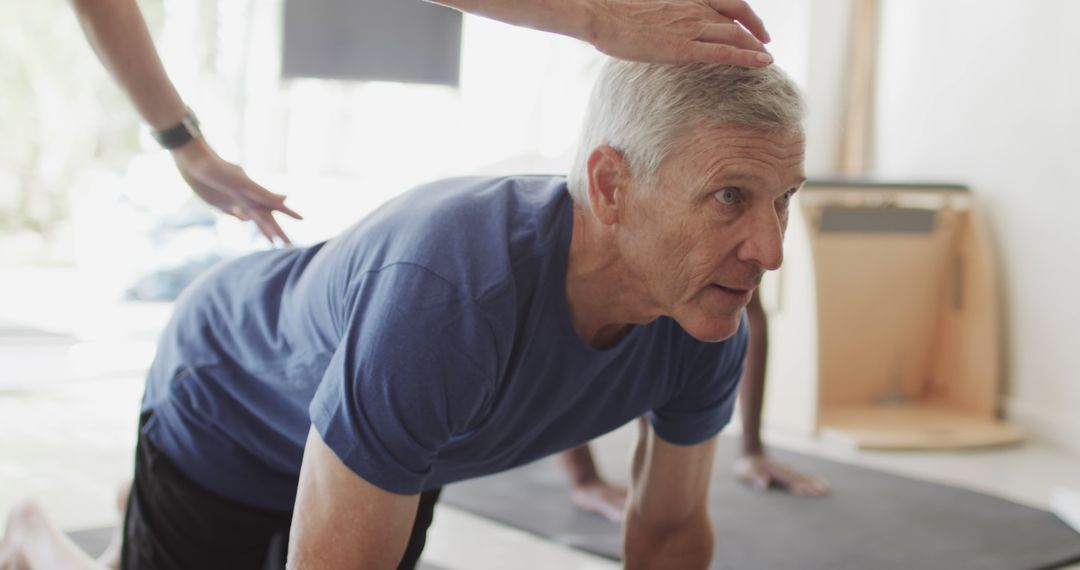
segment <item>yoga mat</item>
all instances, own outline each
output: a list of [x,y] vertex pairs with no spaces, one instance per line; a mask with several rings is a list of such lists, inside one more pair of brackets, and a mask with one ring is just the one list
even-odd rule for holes
[[[729,475],[737,444],[732,438],[721,438],[710,497],[710,511],[716,537],[713,570],[905,570],[938,568],[954,570],[998,570],[1049,569],[1080,560],[1080,535],[1048,512],[963,489],[901,477],[823,459],[782,451],[771,452],[779,460],[827,478],[833,490],[826,498],[795,497],[777,489],[762,493],[746,489]],[[620,527],[599,517],[578,511],[569,501],[565,476],[553,457],[508,472],[448,486],[440,499],[445,503],[584,551],[617,560],[621,551]]]
[[81,549],[95,559],[104,552],[110,542],[113,529],[110,527],[79,530],[66,533]]
[[[74,531],[67,534],[75,543],[92,557],[96,558],[105,550],[111,538],[112,528],[110,527]],[[443,567],[431,564],[421,560],[417,566],[417,570],[445,570]]]

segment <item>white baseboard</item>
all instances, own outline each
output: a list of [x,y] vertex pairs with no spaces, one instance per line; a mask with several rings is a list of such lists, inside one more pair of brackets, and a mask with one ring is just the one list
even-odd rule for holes
[[1026,429],[1033,437],[1061,447],[1072,453],[1080,455],[1080,416],[1074,412],[1069,414],[1062,410],[1050,410],[1047,406],[1014,398],[1010,398],[1005,401],[1005,415],[1007,420]]

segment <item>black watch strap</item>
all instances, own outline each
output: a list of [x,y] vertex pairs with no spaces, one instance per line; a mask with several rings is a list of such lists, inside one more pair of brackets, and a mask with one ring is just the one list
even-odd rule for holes
[[189,108],[186,114],[177,125],[164,130],[152,132],[152,135],[163,148],[170,150],[175,149],[183,145],[200,135],[199,124],[198,119]]

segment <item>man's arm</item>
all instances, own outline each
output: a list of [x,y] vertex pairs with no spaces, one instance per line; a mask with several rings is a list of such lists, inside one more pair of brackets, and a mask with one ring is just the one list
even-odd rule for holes
[[145,121],[155,130],[163,130],[179,123],[187,111],[183,101],[166,73],[155,49],[147,27],[135,0],[71,0],[88,40],[102,63],[129,98]]
[[[89,42],[103,64],[153,131],[160,131],[177,125],[187,114],[187,108],[164,69],[144,20],[135,0],[71,0]],[[253,221],[268,240],[277,238],[288,244],[287,237],[272,216],[272,212],[279,211],[298,219],[300,215],[284,205],[285,196],[272,193],[250,179],[241,168],[220,158],[202,137],[197,137],[172,151],[173,157],[182,176],[200,198],[221,210],[240,219]]]
[[829,487],[827,481],[776,462],[768,456],[760,434],[766,379],[766,366],[768,350],[768,338],[767,317],[756,291],[746,309],[750,328],[745,364],[740,386],[739,403],[742,420],[742,455],[736,462],[734,469],[737,478],[755,489],[764,490],[775,484],[797,495],[806,496],[820,496],[828,493]]
[[740,386],[739,401],[742,424],[742,454],[748,456],[764,454],[764,448],[760,435],[761,420],[764,397],[768,343],[767,319],[759,297],[759,292],[755,291],[747,308],[749,335],[743,373]]
[[589,43],[610,56],[637,61],[660,63],[687,63],[699,61],[758,67],[770,64],[773,60],[762,44],[771,40],[761,20],[744,0],[428,0],[467,12],[512,24],[569,36]]
[[418,505],[418,495],[399,495],[385,491],[368,482],[346,467],[324,442],[313,427],[309,432],[304,454],[290,535],[287,567],[291,570],[333,568],[393,569],[398,567],[407,545]]
[[640,420],[639,435],[631,469],[631,485],[624,529],[624,562],[627,570],[676,568],[693,570],[706,569],[712,557],[714,538],[707,510],[709,482],[715,447],[715,437],[696,445],[682,446],[669,443],[657,436],[646,420]]

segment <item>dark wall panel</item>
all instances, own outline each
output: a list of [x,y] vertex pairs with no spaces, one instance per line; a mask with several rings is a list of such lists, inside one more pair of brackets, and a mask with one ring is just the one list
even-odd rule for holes
[[286,0],[284,17],[282,75],[288,78],[302,77],[443,84],[457,86],[460,77],[461,12],[419,0]]

